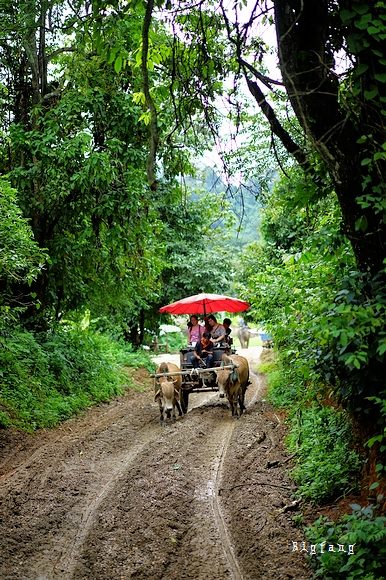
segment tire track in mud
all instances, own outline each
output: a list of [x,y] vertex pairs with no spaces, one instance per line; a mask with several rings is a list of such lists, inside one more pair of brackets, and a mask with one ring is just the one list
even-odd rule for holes
[[[230,445],[234,430],[235,422],[232,427],[228,429],[227,436],[223,443],[218,461],[214,467],[214,479],[215,483],[214,488],[214,493],[212,497],[212,508],[220,536],[223,538],[223,548],[230,568],[231,576],[234,580],[242,580],[243,576],[238,560],[236,556],[234,547],[224,514],[224,510],[220,499],[222,478],[223,478],[224,467],[227,451]],[[246,410],[250,409],[262,395],[263,389],[263,384],[260,378],[254,372],[250,370],[250,376],[251,384],[247,390],[246,397]]]
[[[59,429],[59,433],[33,451],[29,458],[23,460],[2,477],[2,493],[8,492],[8,513],[19,516],[21,503],[28,514],[29,504],[42,504],[45,486],[51,487],[46,506],[36,514],[31,505],[30,516],[48,533],[50,526],[59,528],[60,532],[52,534],[43,550],[35,545],[35,550],[24,550],[19,563],[28,562],[28,567],[18,566],[14,576],[10,574],[9,578],[72,578],[83,546],[96,523],[101,508],[110,501],[109,497],[125,478],[136,460],[146,461],[146,448],[160,438],[160,428],[154,424],[158,413],[152,408],[151,413],[140,413],[140,424],[137,416],[128,417],[127,404],[115,409],[108,408],[90,425],[79,424],[78,430],[73,419]],[[216,430],[213,460],[205,467],[212,472],[206,480],[214,479],[217,491],[224,456],[235,425],[234,421],[223,423],[217,417],[210,429],[211,439]],[[238,571],[237,563],[232,552],[232,548],[218,501],[217,492],[211,496],[215,530],[212,534],[227,555],[229,569]],[[114,440],[114,434],[122,430],[128,430],[127,444],[131,451],[120,451],[107,459],[110,450],[106,444],[106,435]],[[29,536],[30,532],[24,519],[23,526],[16,522],[16,530],[21,527],[22,533],[9,534],[16,544],[18,538]],[[137,434],[139,442],[130,442],[130,431],[128,427],[133,420],[139,430]],[[186,429],[179,428],[188,432],[187,436],[182,434],[182,439],[190,440],[189,433],[197,429],[197,424],[193,427],[185,420]],[[61,491],[81,500],[69,504]],[[54,496],[64,499],[65,510],[60,510]],[[83,471],[83,478],[76,483],[71,476]],[[47,512],[57,513],[57,517],[47,519]],[[192,401],[195,411],[199,410],[200,403]],[[217,393],[210,394],[209,401],[217,398]],[[196,486],[201,487],[207,483],[201,480]],[[79,492],[79,483],[86,488]],[[205,463],[207,459],[201,458],[198,463]],[[66,464],[72,464],[68,474]],[[209,444],[207,442],[204,446],[204,455]],[[93,453],[94,442],[98,443]],[[80,461],[82,454],[85,459]],[[96,481],[91,481],[97,475]],[[98,450],[102,457],[98,457]]]
[[[87,578],[137,577],[142,578],[181,578],[185,577],[200,578],[197,574],[184,576],[180,575],[182,551],[187,547],[186,539],[192,529],[203,524],[196,521],[196,515],[192,511],[192,502],[200,503],[199,499],[194,499],[194,490],[202,485],[203,458],[201,450],[192,463],[192,447],[197,446],[197,433],[202,422],[198,411],[194,411],[176,424],[162,428],[158,427],[158,437],[143,447],[136,461],[132,461],[125,472],[109,489],[99,503],[97,512],[80,543],[79,549],[73,553],[72,575],[62,577]],[[216,445],[212,445],[212,452],[216,452],[219,435],[215,433]],[[210,422],[209,436],[213,436],[214,424]],[[196,534],[192,533],[188,543],[194,544]],[[205,438],[202,442],[205,449],[208,443]],[[191,567],[187,561],[186,570]],[[181,445],[181,438],[186,443]],[[209,408],[205,414],[209,416]]]
[[227,438],[225,440],[221,449],[218,463],[215,467],[215,474],[214,479],[215,483],[214,488],[214,492],[212,500],[212,508],[219,533],[223,540],[223,549],[230,568],[231,576],[235,580],[242,580],[242,574],[235,554],[233,545],[223,513],[221,503],[219,500],[222,477],[225,456],[233,433],[233,428],[228,430]]
[[141,443],[131,448],[129,453],[122,459],[122,463],[111,475],[98,494],[89,501],[81,516],[77,532],[60,557],[53,567],[53,576],[47,576],[47,580],[49,580],[59,573],[61,578],[68,579],[72,578],[74,570],[77,564],[77,559],[85,540],[97,517],[98,509],[101,504],[112,491],[129,467],[143,451],[158,435],[154,429],[149,432],[142,439]]
[[[229,415],[229,410],[221,403],[212,401],[218,396],[216,392],[203,407],[195,407],[183,420],[159,430],[159,437],[143,448],[137,462],[133,462],[115,486],[111,486],[99,503],[100,510],[82,537],[78,553],[72,554],[79,560],[77,568],[72,566],[73,578],[109,578],[104,569],[108,564],[110,577],[167,578],[241,578],[232,549],[217,495],[223,460],[236,423]],[[164,502],[173,497],[173,503],[163,510]],[[100,555],[108,552],[110,564]],[[95,546],[99,546],[99,556],[95,559]],[[127,544],[124,538],[128,536],[135,541]],[[150,487],[145,493],[141,486],[145,483]],[[151,558],[144,555],[144,545]],[[124,550],[127,556],[122,559]]]
[[[130,395],[122,400],[114,401],[112,407],[93,409],[89,415],[96,415],[90,425],[88,417],[72,420],[57,430],[51,442],[43,441],[42,445],[26,460],[24,456],[0,482],[0,532],[2,539],[0,550],[0,562],[7,562],[7,574],[1,575],[4,566],[0,563],[0,576],[10,578],[57,578],[55,567],[64,554],[68,557],[81,543],[80,539],[85,535],[84,524],[91,525],[93,513],[113,483],[149,442],[157,437],[158,431],[156,424],[157,412],[149,402],[149,393],[136,394],[134,408],[136,412],[131,412],[132,403]],[[136,442],[137,437],[142,443]]]
[[[22,477],[28,475],[28,469],[36,462],[40,460],[44,462],[52,453],[52,447],[56,445],[62,447],[64,442],[68,442],[69,447],[85,439],[90,435],[95,435],[110,427],[112,423],[125,419],[125,414],[117,418],[117,411],[120,415],[124,409],[119,409],[122,405],[116,400],[114,405],[109,406],[105,404],[102,417],[97,416],[96,420],[90,425],[86,424],[80,429],[82,419],[78,418],[70,419],[53,431],[44,432],[39,441],[37,436],[31,436],[30,449],[24,447],[20,444],[16,450],[0,463],[0,484],[9,479],[19,475]],[[28,454],[28,456],[15,464],[15,457],[17,457],[17,451],[21,451],[20,456]],[[95,408],[89,410],[89,414],[95,414]],[[74,425],[74,431],[71,426]]]

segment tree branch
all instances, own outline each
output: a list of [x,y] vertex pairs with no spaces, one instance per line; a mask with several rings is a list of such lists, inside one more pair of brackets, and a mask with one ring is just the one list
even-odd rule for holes
[[274,134],[280,139],[288,152],[293,155],[300,165],[304,168],[308,167],[308,162],[306,154],[296,142],[292,138],[288,132],[286,131],[277,118],[274,111],[267,101],[264,94],[256,82],[251,80],[246,76],[247,85],[251,93],[262,111],[266,117]]
[[75,52],[76,49],[73,47],[61,47],[63,48],[59,48],[52,52],[48,55],[46,57],[47,62],[49,62],[54,58],[59,55],[65,52]]
[[272,90],[272,86],[270,85],[284,86],[284,83],[280,81],[277,81],[266,76],[261,73],[252,65],[240,57],[239,61],[242,66],[242,67],[247,69],[259,80],[266,86],[271,90]]

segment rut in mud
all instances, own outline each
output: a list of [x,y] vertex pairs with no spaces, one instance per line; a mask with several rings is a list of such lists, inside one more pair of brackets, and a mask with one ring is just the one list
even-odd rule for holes
[[[33,436],[8,432],[1,433],[0,510],[0,575],[1,579],[124,579],[128,578],[175,579],[308,579],[310,575],[300,554],[291,552],[292,540],[298,540],[299,532],[293,527],[291,517],[281,509],[291,502],[293,489],[286,471],[288,464],[269,469],[267,462],[286,459],[281,445],[285,426],[263,398],[261,378],[253,374],[252,383],[247,392],[247,411],[240,420],[231,419],[227,405],[214,393],[192,395],[188,415],[162,428],[158,422],[158,405],[154,402],[151,381],[144,393],[130,392],[125,396],[89,411],[85,416],[68,421],[58,429]],[[256,349],[242,352],[251,358],[252,371],[256,360]]]

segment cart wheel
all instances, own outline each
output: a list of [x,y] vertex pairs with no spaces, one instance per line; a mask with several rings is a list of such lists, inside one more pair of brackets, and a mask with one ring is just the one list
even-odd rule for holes
[[186,414],[186,413],[188,409],[189,395],[190,391],[185,389],[182,389],[181,392],[181,400],[180,400],[182,408],[184,414]]

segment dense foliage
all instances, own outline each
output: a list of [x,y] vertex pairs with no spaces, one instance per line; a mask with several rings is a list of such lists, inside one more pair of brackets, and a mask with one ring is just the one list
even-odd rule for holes
[[153,370],[147,355],[132,351],[128,345],[120,344],[104,336],[73,325],[69,327],[65,325],[53,333],[34,336],[33,334],[22,329],[15,329],[0,336],[0,366],[1,370],[0,409],[0,427],[13,426],[28,430],[46,427],[52,427],[75,413],[96,403],[110,399],[114,395],[122,394],[125,388],[134,386],[132,382],[124,371],[124,366],[145,366]]
[[[119,391],[122,381],[110,341],[99,334],[78,332],[58,322],[81,321],[88,310],[91,314],[93,328],[138,345],[159,327],[158,307],[164,303],[204,289],[220,291],[228,285],[226,271],[216,266],[224,256],[225,225],[232,218],[223,194],[212,196],[186,190],[181,175],[194,171],[189,162],[191,151],[203,149],[209,135],[200,116],[190,109],[191,127],[180,133],[168,87],[173,39],[159,21],[146,28],[146,9],[139,1],[125,7],[120,3],[49,2],[1,1],[0,6],[0,170],[7,178],[0,181],[0,284],[2,380],[1,393],[2,423],[26,427],[49,426],[92,401],[102,400]],[[156,127],[147,108],[153,104],[163,110]],[[156,131],[160,146],[151,154]]]
[[[352,514],[343,516],[338,523],[330,521],[325,517],[321,517],[306,529],[306,537],[315,547],[315,555],[310,556],[310,563],[316,572],[314,577],[329,580],[353,578],[359,578],[367,580],[382,580],[384,576],[384,571],[386,564],[386,550],[385,546],[386,532],[386,518],[379,513],[380,505],[363,507],[357,504],[352,504]],[[329,545],[333,545],[333,551],[329,550]],[[349,553],[349,546],[351,546],[352,554]],[[339,545],[344,547],[339,549]]]
[[269,198],[262,219],[263,242],[250,245],[243,256],[243,282],[247,287],[256,319],[263,321],[274,333],[286,373],[297,377],[298,381],[331,385],[338,399],[351,409],[374,412],[374,407],[367,398],[383,393],[383,372],[385,353],[385,301],[382,287],[375,297],[365,292],[363,275],[357,271],[353,253],[342,231],[342,219],[333,194],[328,194],[315,202],[315,185],[293,169],[289,178],[284,176]]
[[298,464],[293,473],[293,477],[298,486],[297,495],[318,504],[323,504],[339,495],[356,491],[357,479],[361,462],[358,454],[349,447],[353,444],[352,429],[349,419],[345,414],[327,406],[315,405],[303,410],[299,408],[292,421],[292,426],[289,438],[289,447],[292,452],[296,452]]
[[[216,275],[216,238],[221,239],[222,217],[227,212],[222,197],[203,200],[191,196],[176,178],[191,168],[188,161],[189,147],[202,147],[206,141],[206,133],[199,116],[192,118],[191,129],[184,137],[171,130],[176,121],[167,87],[172,38],[158,22],[152,28],[145,73],[142,62],[144,12],[138,3],[124,10],[117,2],[108,10],[97,3],[12,3],[4,1],[0,7],[3,25],[0,33],[1,73],[4,84],[2,110],[5,130],[1,146],[0,165],[17,191],[17,202],[30,223],[38,247],[46,249],[49,258],[28,284],[7,280],[11,287],[9,301],[18,296],[20,306],[25,306],[23,317],[31,328],[48,329],[52,321],[85,308],[116,321],[130,339],[136,342],[143,340],[143,326],[154,324],[153,315],[148,313],[166,300],[178,298],[182,293],[200,291],[208,284],[217,289],[222,286],[221,275]],[[157,183],[148,184],[150,118],[146,109],[148,100],[145,83],[154,83],[150,97],[163,112],[156,130],[160,141],[157,160]],[[211,237],[209,252],[206,240]]]

